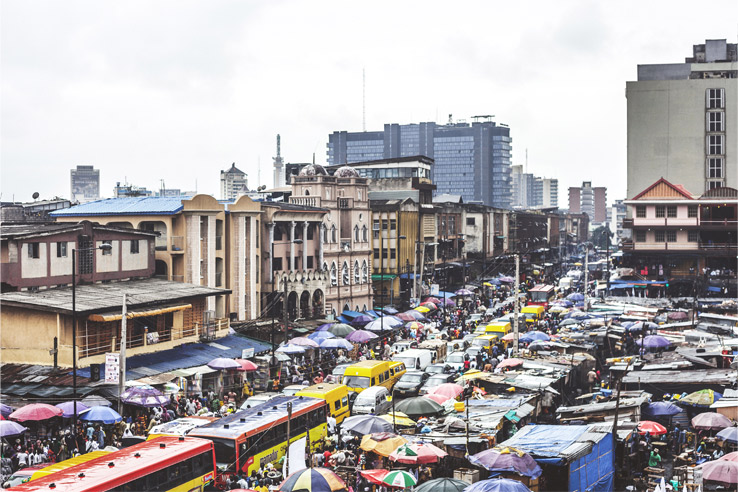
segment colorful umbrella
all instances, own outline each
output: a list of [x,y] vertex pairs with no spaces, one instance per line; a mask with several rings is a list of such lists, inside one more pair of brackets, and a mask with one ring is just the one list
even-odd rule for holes
[[439,394],[426,394],[422,396],[431,400],[441,405],[442,405],[446,402],[452,398],[450,397]]
[[89,409],[80,416],[80,420],[91,422],[100,422],[104,424],[112,424],[121,421],[122,419],[121,415],[110,407],[98,406]]
[[384,432],[378,433],[363,435],[360,448],[365,451],[374,453],[384,457],[388,457],[399,447],[406,444],[408,441],[402,437],[389,432]]
[[383,486],[385,485],[382,481],[386,476],[389,472],[389,470],[383,469],[373,469],[369,470],[359,470],[359,473],[365,478],[373,485]]
[[80,401],[88,407],[101,406],[112,406],[112,403],[103,397],[99,395],[89,395]]
[[329,338],[333,338],[337,337],[333,334],[329,332],[324,330],[325,331],[315,331],[307,336],[309,339],[314,340],[320,342],[320,340]]
[[382,419],[393,425],[404,427],[414,427],[416,424],[416,422],[408,417],[407,415],[401,412],[391,412],[391,411],[385,414],[378,417]]
[[532,331],[524,333],[518,340],[524,343],[529,343],[535,341],[550,341],[550,336],[544,332],[538,331]]
[[413,309],[415,310],[422,313],[427,313],[431,310],[427,307],[423,306],[419,306]]
[[303,353],[307,350],[305,347],[297,345],[288,344],[280,347],[276,349],[276,352],[280,352],[286,354],[299,354]]
[[517,358],[507,358],[509,359],[505,359],[498,364],[497,367],[498,368],[514,367],[522,365],[525,362],[521,359]]
[[415,488],[415,492],[462,492],[470,484],[460,480],[448,478],[438,478],[424,483]]
[[700,430],[719,430],[727,428],[733,425],[730,419],[721,414],[713,412],[704,412],[693,417],[691,423],[694,428]]
[[439,298],[435,297],[428,297],[422,302],[424,303],[431,302],[437,305],[442,304],[442,302]]
[[463,386],[453,383],[444,383],[439,385],[434,388],[429,392],[430,394],[441,395],[449,399],[458,397],[463,391]]
[[668,339],[662,336],[658,335],[649,335],[643,338],[640,338],[636,341],[637,345],[642,346],[646,348],[653,349],[657,349],[664,348],[668,347],[671,343]]
[[497,447],[495,448],[486,450],[471,456],[468,458],[471,463],[485,468],[490,471],[497,472],[514,472],[521,475],[533,478],[537,478],[542,474],[542,470],[532,456],[520,450],[510,447]]
[[34,403],[25,406],[11,413],[7,418],[21,422],[30,421],[37,421],[46,420],[55,417],[61,417],[63,413],[62,409],[55,407],[55,406],[43,403]]
[[395,403],[395,411],[399,411],[405,413],[409,418],[416,419],[424,416],[426,417],[435,416],[443,411],[443,407],[436,402],[430,399],[422,397],[413,397]]
[[724,484],[738,484],[738,462],[722,460],[717,460],[704,463],[702,466],[702,476],[703,480],[707,480]]
[[419,321],[426,320],[426,318],[423,313],[413,309],[413,310],[406,311],[405,314],[406,314],[412,318],[412,320]]
[[405,327],[406,328],[410,330],[424,330],[425,326],[417,321],[413,321],[406,324]]
[[515,282],[515,279],[509,276],[502,276],[498,278],[499,281],[503,283],[511,283]]
[[726,442],[733,444],[738,444],[738,427],[732,426],[734,427],[729,427],[722,430],[718,432],[716,436]]
[[426,303],[421,304],[421,306],[426,307],[432,311],[438,309],[437,305],[434,303],[430,302],[426,302]]
[[726,454],[720,458],[719,457],[719,461],[729,461],[738,462],[738,451],[737,451]]
[[715,392],[711,389],[704,389],[692,393],[679,400],[680,403],[692,406],[708,407],[717,401],[722,397],[722,394]]
[[407,312],[403,312],[396,315],[396,317],[406,322],[412,322],[417,320],[414,316]]
[[2,420],[0,423],[0,437],[5,437],[18,435],[22,433],[27,430],[27,428],[15,422],[7,420]]
[[337,476],[334,472],[326,468],[308,468],[295,472],[283,481],[279,488],[280,492],[333,492],[346,491],[347,487],[343,480]]
[[354,347],[352,343],[344,339],[337,338],[335,339],[326,339],[322,341],[319,346],[321,349],[330,350],[341,349],[352,350]]
[[327,331],[338,337],[344,337],[356,330],[347,324],[341,323],[334,323],[327,328]]
[[649,404],[644,411],[644,414],[654,417],[668,416],[672,416],[677,414],[683,411],[680,407],[671,402],[665,401],[657,401]]
[[216,370],[228,370],[230,369],[241,370],[241,365],[233,359],[220,357],[222,358],[216,358],[212,360],[207,364],[209,368]]
[[354,432],[360,434],[368,434],[386,432],[392,432],[393,429],[391,424],[379,417],[366,415],[357,415],[346,418],[342,424],[342,429]]
[[400,446],[389,456],[390,460],[406,464],[414,464],[435,463],[449,454],[432,444],[419,442],[405,444]]
[[637,427],[640,434],[644,434],[647,432],[652,436],[664,435],[667,433],[667,429],[662,425],[656,422],[645,420],[639,422]]
[[[62,416],[65,418],[69,418],[74,416],[74,401],[68,401],[55,405],[56,407],[61,409],[63,413]],[[90,408],[78,401],[76,405],[77,409],[77,416]]]
[[363,326],[375,319],[370,316],[366,315],[361,315],[359,316],[358,316],[352,320],[351,324],[355,326]]
[[464,489],[464,492],[530,492],[530,489],[520,482],[516,480],[501,478],[492,479],[476,482]]
[[413,475],[403,470],[393,470],[388,473],[383,479],[383,483],[393,487],[403,488],[407,488],[415,486],[417,482]]
[[120,398],[123,403],[148,408],[166,405],[170,400],[170,398],[151,386],[146,385],[131,388],[121,393]]
[[236,362],[240,365],[242,370],[245,371],[254,371],[258,370],[258,366],[253,362],[245,359],[235,359]]
[[474,294],[469,290],[464,288],[456,290],[454,295],[462,297],[463,296],[470,296]]
[[320,345],[315,341],[309,338],[305,337],[296,337],[289,340],[288,343],[293,345],[297,345],[310,348],[316,348]]
[[345,339],[352,342],[361,343],[365,343],[373,339],[377,338],[379,336],[369,331],[363,330],[357,330],[348,334]]

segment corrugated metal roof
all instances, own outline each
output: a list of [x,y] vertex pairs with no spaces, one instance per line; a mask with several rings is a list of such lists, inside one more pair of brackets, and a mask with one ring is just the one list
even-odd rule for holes
[[191,197],[130,197],[128,198],[113,198],[94,201],[79,205],[66,209],[57,210],[48,214],[54,217],[95,216],[108,215],[172,215],[179,212],[183,209],[182,201]]

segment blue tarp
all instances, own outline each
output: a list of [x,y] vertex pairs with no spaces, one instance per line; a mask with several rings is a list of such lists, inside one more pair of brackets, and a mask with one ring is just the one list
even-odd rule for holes
[[342,316],[352,319],[357,317],[361,315],[361,313],[354,311],[346,310],[342,312],[341,315]]
[[587,431],[588,426],[577,426],[569,425],[565,426],[553,425],[529,425],[524,427],[510,439],[504,442],[504,445],[520,449],[532,455],[538,460],[538,458],[554,458],[554,461],[546,461],[546,463],[553,464],[562,464],[561,453],[575,442],[583,433]]

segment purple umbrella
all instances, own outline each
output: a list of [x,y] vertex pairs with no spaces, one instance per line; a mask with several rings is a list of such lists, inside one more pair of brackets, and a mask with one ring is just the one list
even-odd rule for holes
[[[63,418],[69,418],[74,416],[74,401],[68,401],[55,405],[55,406],[63,410]],[[85,405],[78,401],[76,405],[78,415],[92,407],[90,407]]]
[[584,295],[580,293],[574,293],[570,294],[565,298],[571,301],[583,301],[584,299]]
[[514,479],[500,478],[494,478],[473,483],[463,490],[466,492],[530,492],[530,489],[522,483]]
[[363,326],[375,319],[370,316],[366,315],[360,315],[353,319],[351,323],[352,325],[357,326]]
[[463,288],[456,291],[455,290],[455,295],[458,296],[470,296],[474,294],[469,290]]
[[443,302],[447,305],[455,306],[456,304],[456,302],[449,298],[446,298]]
[[7,420],[2,420],[0,423],[0,437],[14,436],[22,433],[27,430],[25,427],[15,422]]
[[683,411],[679,406],[678,406],[671,402],[665,401],[657,401],[649,404],[644,411],[644,414],[654,417],[671,416],[675,415]]
[[335,338],[335,335],[327,331],[316,331],[307,336],[307,338],[318,342],[319,344],[321,340],[326,339]]
[[[424,315],[420,312],[415,310],[410,310],[403,313],[412,318],[412,320],[417,321],[422,320],[420,319],[425,319]],[[406,320],[409,321],[411,320]]]
[[240,370],[242,366],[233,359],[225,358],[220,357],[212,360],[207,364],[211,369],[218,370],[222,370],[235,369]]
[[717,437],[729,443],[738,444],[738,427],[729,427],[724,429],[717,433]]
[[0,403],[0,415],[7,418],[15,409],[5,404]]
[[515,281],[512,277],[506,276],[501,276],[503,277],[499,277],[499,281],[505,283],[512,283]]
[[493,449],[489,449],[468,457],[471,463],[485,468],[490,471],[505,472],[514,472],[527,477],[538,478],[542,474],[542,470],[533,457],[526,453],[510,447],[498,447]]
[[372,339],[378,338],[378,336],[370,331],[362,330],[358,330],[348,334],[345,339],[352,342],[361,343],[365,343]]
[[[144,407],[155,407],[164,405],[169,402],[169,397],[165,396],[158,390],[150,386],[138,386],[129,389],[120,394],[120,398],[123,403]],[[241,368],[240,364],[236,363]]]
[[289,344],[295,345],[299,345],[305,347],[312,348],[316,348],[320,345],[315,341],[306,337],[297,337],[289,340]]
[[314,331],[326,331],[331,327],[333,323],[326,323],[321,325]]
[[638,339],[636,343],[640,346],[651,349],[668,347],[670,345],[670,341],[664,337],[659,335],[649,335],[642,339]]

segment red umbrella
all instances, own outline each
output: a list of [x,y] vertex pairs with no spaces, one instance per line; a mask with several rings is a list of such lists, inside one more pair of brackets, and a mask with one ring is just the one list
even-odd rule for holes
[[705,463],[702,465],[703,475],[703,480],[707,480],[727,484],[738,484],[738,462],[730,461],[717,460]]
[[720,430],[732,426],[732,423],[730,419],[721,414],[713,412],[703,412],[692,418],[692,425],[695,429],[702,430]]
[[55,417],[61,417],[63,413],[62,409],[55,407],[55,406],[43,403],[35,403],[24,406],[10,414],[9,418],[20,422],[29,421],[37,421],[46,420]]
[[365,478],[371,483],[375,485],[381,486],[385,485],[382,480],[384,479],[389,472],[389,470],[381,469],[374,469],[370,470],[360,470],[361,475]]
[[399,313],[395,316],[402,320],[408,322],[410,322],[415,321],[415,317],[407,313]]
[[435,304],[442,304],[442,302],[439,298],[435,297],[429,297],[422,302],[424,303],[431,302]]
[[446,399],[454,398],[458,397],[463,391],[463,387],[457,384],[453,383],[444,383],[430,390],[430,394],[442,395],[448,398]]
[[429,399],[430,399],[442,405],[452,397],[445,396],[440,394],[426,394],[422,396]]
[[242,370],[247,371],[256,371],[259,367],[254,363],[248,360],[242,359],[235,359],[235,361],[241,365]]
[[432,444],[426,443],[408,443],[397,448],[390,456],[390,460],[408,464],[435,463],[441,458],[447,456],[446,452],[437,447]]
[[525,362],[521,359],[517,358],[508,358],[510,359],[505,359],[497,365],[497,368],[515,367],[523,364]]
[[650,435],[655,436],[667,434],[667,429],[662,425],[656,422],[650,421],[641,421],[638,425],[638,430],[640,434],[645,434],[647,431]]

